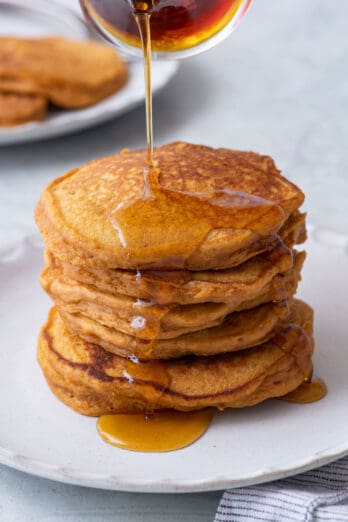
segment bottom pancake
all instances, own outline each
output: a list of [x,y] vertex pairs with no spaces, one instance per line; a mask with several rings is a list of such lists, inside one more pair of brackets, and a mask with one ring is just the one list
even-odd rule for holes
[[98,346],[86,342],[68,331],[57,311],[53,308],[46,323],[41,330],[38,347],[38,359],[49,385],[58,398],[79,412],[88,415],[99,415],[123,412],[142,412],[168,408],[187,411],[213,406],[221,408],[251,406],[268,398],[281,396],[298,387],[312,372],[311,354],[313,350],[312,327],[313,314],[311,308],[301,301],[297,301],[298,321],[283,328],[270,340],[256,347],[240,352],[208,357],[190,357],[165,361],[136,362],[107,352]]

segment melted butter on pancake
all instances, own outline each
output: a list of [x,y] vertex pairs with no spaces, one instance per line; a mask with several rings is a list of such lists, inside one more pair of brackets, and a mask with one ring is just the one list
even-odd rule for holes
[[127,450],[147,452],[164,452],[176,450],[187,446],[191,444],[201,437],[208,427],[214,414],[214,409],[210,408],[192,412],[168,411],[160,411],[150,415],[136,414],[103,415],[98,419],[97,424],[98,432],[104,441],[110,444]]

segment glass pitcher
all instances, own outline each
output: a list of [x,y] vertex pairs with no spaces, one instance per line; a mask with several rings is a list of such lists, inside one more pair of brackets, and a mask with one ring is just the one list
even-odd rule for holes
[[143,1],[135,0],[79,0],[86,18],[92,26],[99,34],[112,43],[121,51],[133,56],[142,57],[142,53],[139,32],[134,15],[135,10],[146,12],[151,15],[150,19],[152,50],[153,57],[161,59],[176,59],[183,58],[197,54],[214,46],[228,36],[236,27],[250,6],[252,0],[147,0]]

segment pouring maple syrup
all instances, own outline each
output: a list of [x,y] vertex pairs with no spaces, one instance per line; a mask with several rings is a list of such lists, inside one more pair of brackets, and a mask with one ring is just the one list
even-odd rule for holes
[[[211,230],[217,228],[248,228],[256,232],[263,226],[260,217],[266,214],[270,220],[282,222],[284,214],[280,206],[261,198],[249,194],[227,190],[219,190],[209,194],[186,193],[163,188],[160,183],[160,172],[154,161],[152,103],[151,56],[153,41],[150,21],[155,11],[156,4],[162,4],[153,0],[142,1],[132,0],[134,18],[137,24],[143,51],[146,101],[146,130],[148,154],[148,163],[143,170],[143,190],[141,196],[120,204],[110,215],[110,220],[117,231],[122,245],[133,250],[146,248],[148,252],[153,252],[153,259],[169,259],[171,268],[184,268],[188,257],[200,245]],[[157,231],[164,228],[167,233],[168,241],[164,243],[162,235]],[[144,222],[147,232],[144,236]]]
[[[140,2],[136,0],[133,0],[134,6],[134,15],[139,31],[143,53],[144,66],[145,88],[145,94],[146,98],[145,102],[146,112],[146,132],[148,151],[148,168],[153,170],[153,150],[154,146],[153,133],[153,121],[152,98],[152,70],[151,66],[152,54],[152,47],[150,23],[150,19],[152,12],[152,2]],[[145,172],[144,186],[146,190],[146,174]]]

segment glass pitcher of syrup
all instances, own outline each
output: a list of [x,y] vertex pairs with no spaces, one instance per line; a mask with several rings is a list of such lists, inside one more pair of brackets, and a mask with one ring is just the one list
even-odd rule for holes
[[110,41],[120,50],[130,55],[143,57],[139,35],[139,31],[134,15],[138,12],[150,14],[151,43],[153,57],[164,59],[183,58],[197,54],[214,46],[228,36],[236,27],[250,6],[252,0],[104,0],[79,0],[86,18],[95,30],[106,39]]

